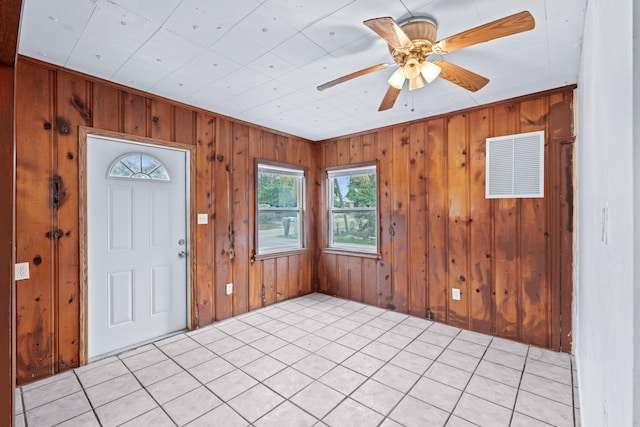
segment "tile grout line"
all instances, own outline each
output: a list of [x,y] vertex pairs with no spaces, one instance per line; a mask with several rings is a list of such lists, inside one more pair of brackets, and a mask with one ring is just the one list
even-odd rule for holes
[[[27,412],[24,400],[23,389],[24,388],[20,387],[20,399],[22,406],[22,412],[21,414],[23,418],[25,425],[25,427],[29,427],[28,426]],[[15,419],[15,415],[14,413],[14,417]]]
[[[383,420],[378,424],[381,425],[387,419],[397,422],[392,418],[388,417],[409,394],[415,387],[416,385],[428,370],[436,361],[440,356],[444,350],[448,348],[451,343],[458,335],[461,331],[458,331],[455,336],[453,336],[446,348],[445,346],[436,359],[433,360],[429,366],[407,392],[405,392],[402,398],[389,410],[388,414],[384,416]],[[422,333],[417,336],[408,344],[404,348],[408,347],[412,343],[417,341],[419,336],[420,336],[431,328],[435,322],[429,321],[431,323]],[[425,402],[429,405],[435,407],[435,406]],[[433,333],[438,333],[434,331]],[[417,354],[412,352],[411,352],[413,354]],[[440,407],[436,409],[441,409]]]
[[514,404],[513,410],[510,418],[509,425],[511,425],[516,411],[515,410],[518,400],[519,395],[520,393],[522,382],[525,372],[527,366],[527,362],[529,358],[529,353],[531,348],[530,344],[527,348],[527,352],[525,356],[525,359],[517,389]]
[[[310,377],[306,374],[292,366],[299,361],[297,361],[292,364],[286,366],[314,380],[312,382],[296,392],[288,398],[279,394],[276,390],[272,390],[268,385],[264,384],[263,385],[282,397],[287,401],[304,412],[308,414],[314,418],[318,422],[323,422],[322,420],[330,414],[348,398],[355,390],[347,395],[345,395],[341,392],[319,381],[319,378],[317,379]],[[304,408],[303,408],[291,400],[291,399],[316,382],[326,386],[344,396],[327,414],[320,418],[317,417]],[[332,343],[342,345],[336,342],[339,339],[343,336],[348,334],[353,331],[347,331],[337,327],[335,327],[342,330],[346,332],[345,334],[333,340],[329,340],[328,339],[329,343],[312,352],[309,354],[316,354],[316,352]],[[323,325],[320,329],[331,325],[357,312],[356,310],[354,312],[344,316],[339,316],[335,315],[339,318],[332,322],[327,324],[323,324]],[[270,411],[262,415],[256,422],[263,418],[274,410],[282,404],[282,403],[275,408]],[[337,363],[325,358],[320,355],[316,355],[331,362],[336,363],[336,367],[338,366],[342,366],[342,362]],[[310,335],[319,336],[312,332],[307,332],[307,336]],[[294,345],[299,348],[302,348],[298,346],[293,342],[288,342],[289,344]],[[319,304],[317,302],[312,305],[304,308],[314,307],[313,306]],[[327,372],[327,373],[336,368],[334,367]],[[293,327],[295,327],[294,325],[286,324]],[[331,309],[324,311],[325,312],[331,310]],[[350,355],[346,360],[353,355]],[[375,318],[379,316],[379,315],[373,317]],[[357,353],[359,350],[354,351]],[[351,349],[350,347],[344,346],[346,347]],[[325,373],[321,377],[327,374]],[[271,378],[273,375],[267,378]],[[349,368],[344,367],[348,370]],[[294,313],[293,311],[289,313]],[[357,386],[356,390],[359,388]],[[347,304],[345,303],[340,305]],[[363,310],[361,309],[357,311]],[[365,380],[363,383],[367,381]],[[335,306],[338,307],[340,306]],[[334,308],[336,307],[331,307]],[[328,313],[331,314],[333,313]],[[282,322],[285,323],[287,322]],[[276,335],[271,335],[274,336]],[[322,338],[324,337],[319,337]],[[304,356],[307,357],[309,356]],[[275,375],[278,373],[274,374]]]
[[91,411],[99,425],[101,426],[103,425],[101,421],[96,412],[96,409],[90,399],[87,393],[83,383],[82,383],[75,370],[76,369],[73,369],[73,373],[80,386],[83,393],[89,405],[90,405]]
[[[477,364],[466,383],[462,391],[445,422],[445,426],[447,424],[453,415],[453,414],[464,394],[469,384],[473,378],[479,366],[490,347],[493,342],[494,337],[492,337],[486,347],[482,355]],[[461,330],[445,349],[446,350],[461,332]],[[465,419],[465,421],[469,421],[470,423],[475,424],[474,422]],[[479,398],[481,397],[475,396]]]
[[[163,354],[179,366],[185,372],[191,377],[198,383],[211,393],[223,403],[217,406],[188,422],[191,423],[204,416],[210,412],[214,410],[220,406],[225,405],[229,406],[229,408],[237,414],[251,425],[251,424],[245,417],[240,414],[230,405],[228,405],[227,401],[223,399],[214,392],[208,388],[206,384],[201,381],[196,377],[187,369],[186,369],[181,365],[179,363],[175,362],[174,358],[169,355],[158,346],[154,342],[154,346]],[[150,392],[147,392],[154,400],[170,419],[177,425],[179,425],[178,422],[171,417],[164,408],[155,398]],[[166,404],[181,397],[196,389],[193,389],[181,395],[176,397],[165,403]],[[202,345],[185,334],[185,338],[191,339],[193,341],[201,347],[206,348],[210,351],[207,347]],[[233,337],[224,331],[217,328],[228,337]],[[222,356],[212,351],[216,356],[222,358]],[[170,378],[179,374],[178,372],[174,375],[167,378]],[[237,369],[241,369],[234,366],[236,365],[231,365]],[[227,374],[224,374],[219,377],[220,378]],[[186,352],[175,355],[177,356]],[[220,340],[214,340],[213,342]],[[144,387],[146,391],[146,387],[142,386]],[[159,382],[164,380],[160,380]],[[223,339],[225,338],[220,338]],[[230,350],[233,351],[235,350]],[[207,362],[202,362],[205,363]],[[195,365],[198,366],[200,365]],[[135,378],[135,373],[134,376]]]
[[[372,379],[373,375],[374,375],[385,366],[390,362],[384,362],[383,365],[368,376],[363,375],[366,378],[362,383],[348,394],[344,394],[340,391],[319,381],[319,378],[317,379],[310,377],[314,380],[311,383],[299,390],[295,393],[289,398],[284,398],[289,402],[302,410],[306,413],[308,413],[315,419],[321,422],[346,400],[351,397],[351,395],[357,391],[367,380]],[[311,414],[304,408],[301,407],[294,402],[291,401],[291,397],[292,398],[300,393],[312,384],[318,382],[323,385],[335,391],[344,396],[334,407],[332,407],[330,411],[321,418],[316,417],[315,415]],[[316,355],[331,362],[336,363],[336,366],[329,371],[327,373],[334,369],[338,366],[341,366],[343,362],[347,360],[355,354],[360,352],[362,348],[366,347],[366,345],[359,350],[355,350],[353,348],[337,343],[337,340],[350,333],[353,333],[361,337],[369,339],[369,338],[355,333],[354,330],[366,324],[361,322],[353,321],[360,324],[359,326],[351,330],[345,330],[339,327],[335,327],[345,332],[346,333],[342,335],[333,340],[329,340],[329,344],[327,344],[312,352],[309,354],[316,354],[316,352],[332,343],[338,344],[348,348],[355,351],[354,353],[339,363],[337,363],[320,355]],[[331,323],[323,324],[323,328],[329,326],[337,322],[342,319],[345,319],[350,316],[366,308],[367,307],[361,307],[360,309],[352,311],[353,312],[342,316],[335,315],[339,318]],[[367,323],[379,317],[388,311],[384,311],[383,313],[379,313],[366,322]],[[302,372],[297,369],[292,364],[287,366],[308,377],[308,375]],[[381,336],[388,332],[396,326],[402,323],[405,319],[400,322],[395,322],[394,326],[388,330],[385,331]],[[382,423],[386,417],[384,414],[381,414],[371,408],[369,408],[383,416]],[[308,335],[312,335],[317,336],[314,332],[307,332]],[[378,339],[371,339],[367,346]],[[300,348],[302,348],[298,346],[293,342],[288,343]],[[269,414],[271,411],[267,412],[269,413],[264,414],[261,418]],[[312,306],[318,304],[318,303],[312,305],[304,308],[314,307]],[[383,361],[374,357],[375,356],[369,356],[378,360]],[[349,302],[346,302],[340,305],[346,305]],[[343,367],[346,369],[353,370],[347,367]],[[273,390],[273,391],[280,395],[277,391]],[[352,398],[356,402],[362,404],[356,400]],[[340,306],[338,306],[332,308],[341,307]],[[295,327],[294,325],[287,325]],[[359,374],[362,375],[358,372],[354,371]],[[332,310],[329,309],[325,311]],[[293,311],[289,313],[294,313]],[[346,320],[351,320],[350,318]],[[322,375],[323,377],[326,373]],[[268,386],[265,384],[266,388]],[[303,309],[299,310],[300,311]],[[331,314],[333,313],[328,313]],[[380,329],[382,328],[377,328]],[[324,337],[319,337],[322,338]]]

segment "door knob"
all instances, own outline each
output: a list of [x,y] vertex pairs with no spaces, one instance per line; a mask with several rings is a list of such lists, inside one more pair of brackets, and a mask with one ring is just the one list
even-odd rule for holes
[[178,253],[178,257],[182,259],[184,259],[186,257],[187,253],[185,251],[181,251]]

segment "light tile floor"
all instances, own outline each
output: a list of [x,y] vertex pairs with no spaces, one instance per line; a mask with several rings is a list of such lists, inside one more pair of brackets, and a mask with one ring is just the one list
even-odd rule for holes
[[571,356],[455,328],[383,309],[320,294],[311,294],[264,308],[194,331],[177,335],[16,389],[16,425],[35,427],[52,426],[249,426],[421,426],[579,426],[579,416],[574,365]]

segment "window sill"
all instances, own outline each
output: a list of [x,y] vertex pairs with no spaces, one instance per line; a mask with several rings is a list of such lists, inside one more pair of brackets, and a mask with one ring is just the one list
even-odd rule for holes
[[322,253],[338,255],[358,257],[362,258],[377,259],[381,259],[381,253],[368,252],[364,252],[352,250],[333,248],[322,248],[321,251]]
[[273,252],[262,254],[257,254],[252,258],[252,262],[254,261],[258,261],[275,258],[297,255],[309,253],[309,248],[301,248],[303,249],[285,250],[286,251]]

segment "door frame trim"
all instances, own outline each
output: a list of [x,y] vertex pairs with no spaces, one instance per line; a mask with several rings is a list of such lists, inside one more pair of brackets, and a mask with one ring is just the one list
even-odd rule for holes
[[183,150],[189,154],[189,168],[186,182],[189,187],[187,198],[188,209],[187,218],[189,226],[188,235],[189,265],[187,269],[187,326],[190,331],[196,326],[197,313],[197,307],[195,295],[196,259],[196,224],[195,218],[196,182],[196,147],[192,145],[122,133],[84,126],[80,126],[78,134],[79,190],[79,227],[80,237],[79,241],[80,283],[79,293],[80,303],[80,315],[79,322],[80,330],[79,353],[79,365],[86,365],[88,361],[88,268],[87,187],[87,136],[96,136],[110,138],[123,141],[157,146],[161,148],[173,148]]

